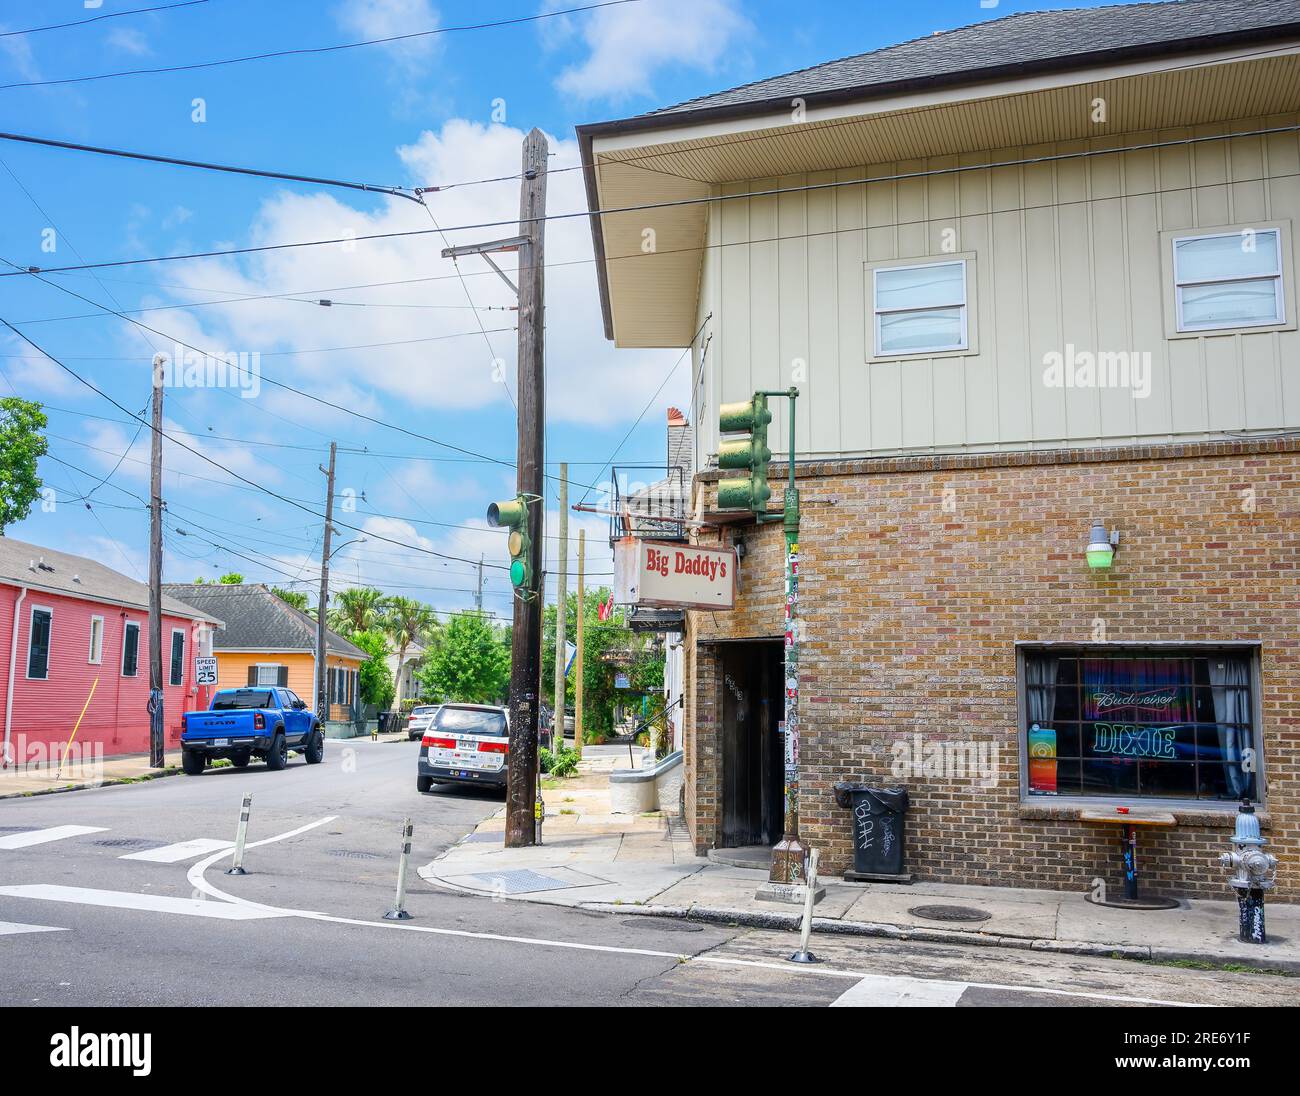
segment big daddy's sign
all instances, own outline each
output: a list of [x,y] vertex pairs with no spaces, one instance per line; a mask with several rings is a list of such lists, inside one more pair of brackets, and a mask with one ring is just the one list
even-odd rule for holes
[[676,543],[626,538],[615,545],[616,595],[620,603],[645,606],[708,609],[733,609],[735,602],[736,555],[734,548],[699,547]]

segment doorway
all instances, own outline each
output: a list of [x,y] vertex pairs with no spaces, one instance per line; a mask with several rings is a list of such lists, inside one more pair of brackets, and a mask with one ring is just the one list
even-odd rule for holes
[[780,726],[784,713],[783,672],[783,643],[780,639],[747,641],[721,644],[722,694],[721,714],[722,848],[762,845],[771,846],[781,839],[783,827],[783,753]]

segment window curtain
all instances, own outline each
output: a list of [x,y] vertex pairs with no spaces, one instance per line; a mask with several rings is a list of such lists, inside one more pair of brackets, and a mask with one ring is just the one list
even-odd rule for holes
[[1036,654],[1026,657],[1027,710],[1030,726],[1037,724],[1041,727],[1050,727],[1054,718],[1057,673],[1059,658]]
[[1250,783],[1249,776],[1241,766],[1241,754],[1244,740],[1250,732],[1244,727],[1226,724],[1251,724],[1249,688],[1249,665],[1245,660],[1210,658],[1208,662],[1219,744],[1226,785],[1234,797],[1245,796]]

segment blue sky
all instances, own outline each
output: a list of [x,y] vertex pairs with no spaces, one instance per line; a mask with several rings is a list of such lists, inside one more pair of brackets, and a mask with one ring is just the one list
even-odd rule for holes
[[[497,461],[514,459],[514,340],[510,290],[473,258],[456,267],[439,255],[443,239],[430,236],[53,275],[56,285],[135,316],[162,334],[147,332],[31,277],[0,278],[0,315],[134,412],[149,400],[149,360],[180,340],[214,353],[259,354],[263,381],[255,398],[231,388],[167,388],[167,431],[243,477],[320,511],[326,446],[338,439],[341,540],[366,536],[334,557],[335,585],[365,582],[451,610],[471,605],[475,566],[463,561],[486,555],[485,608],[508,615],[511,599],[500,533],[483,528],[486,502],[513,494],[513,469],[413,438],[286,392],[274,380]],[[553,167],[576,163],[574,124],[644,112],[683,99],[930,33],[1025,10],[1082,5],[951,0],[795,4],[741,0],[640,0],[599,11],[311,56],[81,83],[0,89],[0,130],[189,158],[380,184],[437,185],[517,172],[522,132],[536,125],[552,137]],[[401,199],[144,164],[0,142],[0,259],[42,267],[432,227],[428,212]],[[175,65],[538,14],[580,2],[470,4],[461,0],[213,0],[39,33],[0,36],[0,85]],[[669,380],[617,457],[619,465],[663,461],[665,408],[688,400],[688,368],[677,351],[616,351],[602,336],[587,226],[579,219],[548,232],[548,469],[567,459],[576,499],[608,478],[606,463],[657,387]],[[11,537],[94,557],[140,579],[146,576],[148,436],[127,417],[6,331],[0,334],[0,389],[48,404],[51,457],[41,467],[54,501],[6,531]],[[177,582],[237,569],[249,580],[313,586],[321,521],[172,446],[163,487],[169,510],[164,578]],[[427,199],[441,226],[517,217],[516,181],[453,188]],[[164,0],[64,0],[39,4],[0,0],[0,33],[162,4]],[[583,519],[594,583],[612,571],[604,519]],[[579,172],[551,176],[551,212],[582,208]],[[548,535],[556,533],[554,482],[549,483]],[[473,242],[485,233],[460,232],[449,242]]]

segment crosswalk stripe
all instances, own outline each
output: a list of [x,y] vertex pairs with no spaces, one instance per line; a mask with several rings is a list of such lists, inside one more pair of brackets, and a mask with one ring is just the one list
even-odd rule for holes
[[220,850],[232,848],[233,843],[227,840],[200,838],[180,842],[157,848],[121,855],[119,859],[144,861],[169,864],[191,859]]
[[969,983],[914,978],[903,976],[881,976],[871,975],[861,979],[831,1003],[831,1007],[953,1007],[969,987]]
[[154,895],[42,884],[0,886],[0,896],[35,899],[76,904],[232,920],[249,920],[286,916],[280,912],[257,907],[218,902]]
[[66,931],[66,929],[58,927],[35,925],[21,923],[0,921],[0,936],[13,935],[28,933],[38,933],[62,931]]
[[77,836],[106,831],[105,827],[65,825],[39,830],[16,833],[0,836],[0,849],[13,850]]

